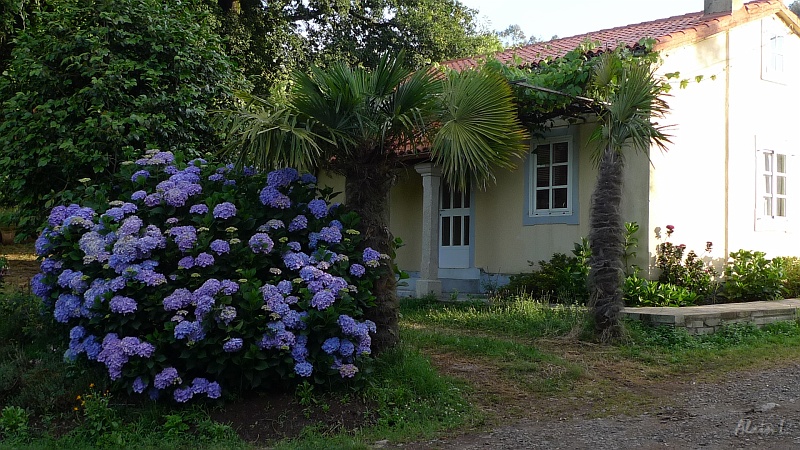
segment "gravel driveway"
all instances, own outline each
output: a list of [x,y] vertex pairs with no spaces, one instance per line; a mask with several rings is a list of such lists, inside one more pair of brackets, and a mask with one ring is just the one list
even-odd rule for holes
[[407,444],[402,447],[417,449],[571,449],[716,449],[747,448],[770,449],[800,449],[800,363],[785,367],[729,374],[717,383],[691,383],[674,395],[668,406],[660,406],[638,416],[618,416],[595,419],[578,418],[548,421],[526,420],[482,434],[461,436]]

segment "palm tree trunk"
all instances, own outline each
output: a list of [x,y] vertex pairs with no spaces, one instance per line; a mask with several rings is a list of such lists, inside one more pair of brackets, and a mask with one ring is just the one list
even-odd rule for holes
[[623,257],[624,253],[624,224],[620,211],[623,183],[623,160],[619,152],[608,146],[603,154],[599,165],[597,183],[591,201],[590,233],[589,238],[591,251],[589,276],[588,280],[590,295],[589,302],[598,335],[604,341],[612,340],[621,336],[621,311],[624,305],[622,288],[624,279]]
[[[361,216],[360,230],[363,238],[362,245],[373,249],[383,254],[392,254],[393,237],[388,226],[389,192],[395,181],[394,172],[390,169],[377,167],[373,164],[353,164],[345,170],[345,204]],[[376,354],[395,346],[399,340],[399,304],[396,292],[396,278],[391,266],[383,264],[381,268],[381,274],[374,287],[373,293],[376,298],[376,305],[365,310],[365,317],[376,323],[377,331],[372,341],[372,350]]]

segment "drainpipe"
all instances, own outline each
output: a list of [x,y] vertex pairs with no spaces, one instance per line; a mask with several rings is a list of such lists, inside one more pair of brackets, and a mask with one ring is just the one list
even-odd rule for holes
[[731,70],[730,63],[731,58],[730,49],[730,30],[725,32],[725,53],[726,57],[725,70],[725,85],[724,140],[724,150],[725,154],[724,161],[724,226],[724,257],[723,264],[728,261],[729,249],[729,238],[730,210],[730,198],[729,194],[730,182],[730,121],[730,77]]

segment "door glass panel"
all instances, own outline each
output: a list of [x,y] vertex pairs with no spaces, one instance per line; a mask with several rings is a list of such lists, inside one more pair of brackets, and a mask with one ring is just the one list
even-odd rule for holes
[[450,246],[450,217],[443,217],[441,223],[442,246]]
[[763,178],[765,178],[765,193],[770,194],[772,193],[772,176],[768,175],[767,175]]
[[777,211],[776,215],[780,217],[786,217],[786,198],[778,198],[777,201]]
[[777,172],[782,173],[786,173],[786,155],[781,154],[777,154]]
[[465,208],[469,208],[471,199],[470,196],[470,192],[469,188],[465,194],[464,192],[464,202],[463,207]]
[[453,191],[452,195],[453,201],[453,208],[461,208],[462,202],[462,195],[461,193],[457,191]]
[[776,193],[779,195],[786,195],[786,177],[782,176],[775,177],[777,182],[776,189]]
[[461,216],[453,216],[453,228],[452,241],[452,245],[456,246],[461,245]]
[[772,201],[771,197],[765,197],[764,200],[764,214],[767,216],[772,216]]
[[465,215],[464,220],[463,237],[464,245],[470,245],[470,217]]
[[443,189],[442,196],[442,209],[450,209],[451,207],[451,191],[448,185],[444,184],[442,188]]
[[767,172],[771,172],[773,171],[772,166],[772,154],[770,153],[765,153],[764,156],[764,171]]

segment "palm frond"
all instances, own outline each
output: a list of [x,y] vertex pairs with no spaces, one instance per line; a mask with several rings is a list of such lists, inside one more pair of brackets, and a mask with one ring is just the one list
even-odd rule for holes
[[451,74],[444,80],[440,107],[440,119],[441,127],[437,133],[432,146],[432,156],[442,167],[444,176],[450,184],[464,190],[472,177],[481,185],[494,180],[493,172],[495,168],[512,168],[516,159],[520,158],[527,152],[526,135],[519,122],[512,100],[510,87],[504,79],[497,74],[487,71],[466,71]]

